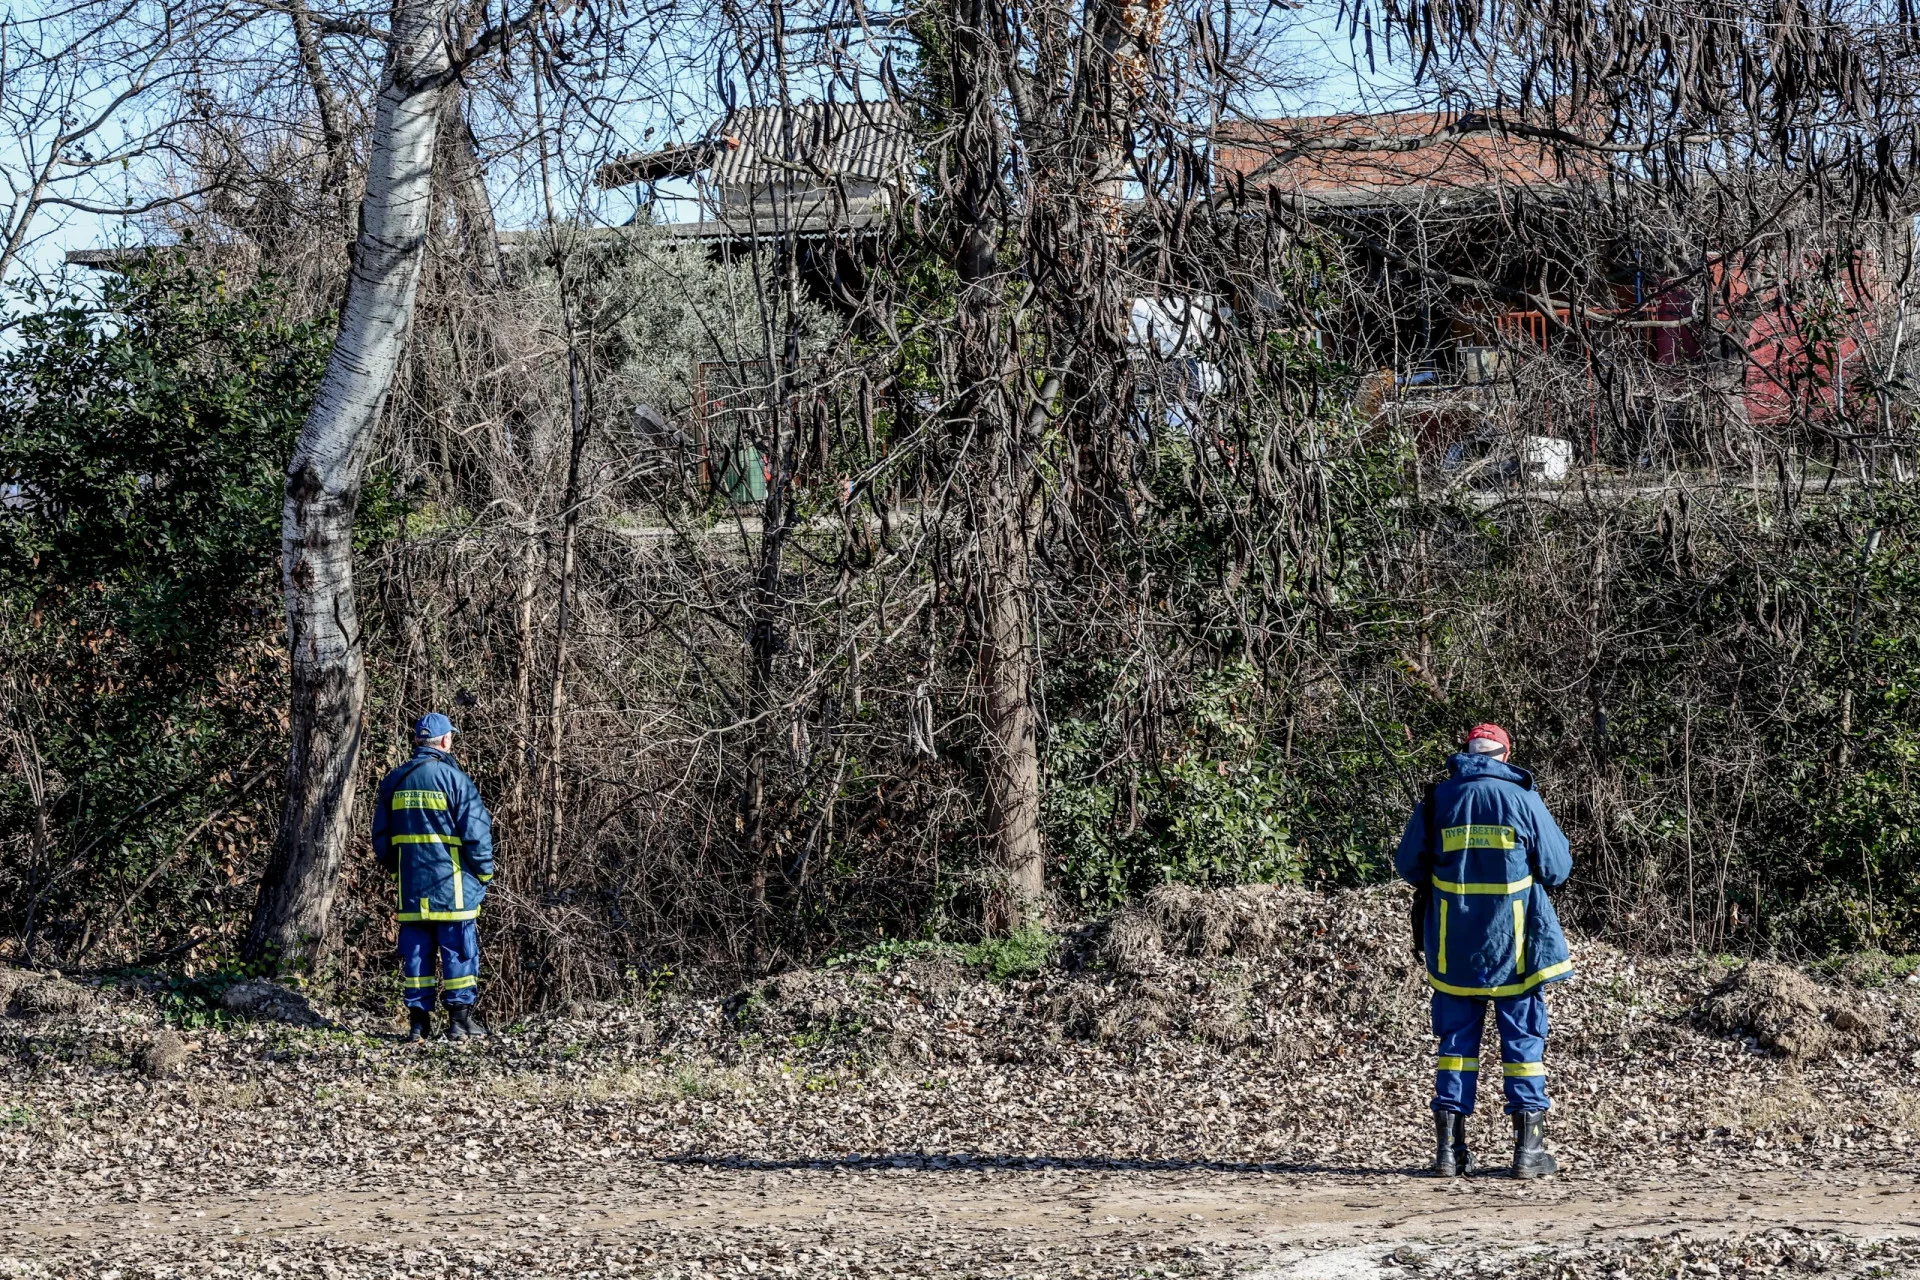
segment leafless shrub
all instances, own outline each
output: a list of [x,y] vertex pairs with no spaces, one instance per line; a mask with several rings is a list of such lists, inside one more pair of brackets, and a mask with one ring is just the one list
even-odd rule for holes
[[[831,2],[800,13],[687,6],[530,14],[476,37],[449,112],[420,304],[362,500],[363,640],[374,683],[356,795],[404,753],[404,726],[429,707],[453,711],[463,753],[497,813],[501,873],[487,912],[490,998],[517,1007],[630,990],[686,957],[755,973],[880,937],[953,936],[1071,911],[1052,899],[1071,837],[1094,847],[1144,840],[1143,788],[1202,815],[1195,779],[1267,778],[1235,817],[1292,803],[1283,840],[1206,817],[1101,883],[1099,897],[1168,878],[1383,876],[1382,860],[1423,772],[1470,714],[1509,719],[1575,838],[1570,912],[1639,945],[1767,948],[1782,927],[1772,865],[1735,855],[1759,825],[1792,828],[1772,728],[1826,683],[1807,638],[1837,597],[1783,569],[1846,540],[1863,577],[1885,558],[1875,504],[1913,461],[1909,266],[1898,249],[1910,157],[1911,75],[1870,5],[1849,24],[1768,10],[1646,14],[1646,24],[1597,28],[1570,9],[1425,4],[1384,10],[1428,73],[1419,116],[1332,121],[1260,117],[1298,85],[1281,18],[1230,23],[1218,4],[1017,8],[957,0],[876,30]],[[220,81],[231,93],[181,99],[162,230],[235,246],[289,282],[289,307],[319,314],[335,304],[379,31],[331,17],[317,47],[275,8],[283,33],[248,47]],[[624,225],[594,176],[618,151],[723,146],[735,111],[769,112],[826,85],[911,121],[912,170],[890,204],[866,207],[820,174],[821,148],[785,128],[754,197],[779,230],[708,238]],[[1168,955],[1353,965],[1374,976],[1405,970],[1404,942],[1386,897],[1369,906],[1374,933],[1304,938],[1286,890],[1218,896],[1165,882],[1105,927],[1096,952],[1112,971],[1144,978]],[[347,862],[332,965],[352,981],[390,963],[386,887],[361,848]],[[1747,66],[1799,75],[1804,94],[1736,93]],[[1091,724],[1085,778],[1067,778],[1058,730]],[[1865,699],[1812,709],[1842,742],[1868,713]],[[1228,667],[1252,674],[1200,725],[1202,689]],[[1836,492],[1863,494],[1863,514],[1809,535]],[[495,238],[483,163],[523,230]],[[1365,983],[1293,991],[1317,1007],[1353,1004]],[[1080,782],[1091,799],[1051,829],[1045,805]],[[1458,165],[1492,150],[1526,164],[1477,176]],[[1865,873],[1866,940],[1889,927]],[[913,78],[896,71],[911,40],[929,54]],[[1652,49],[1711,48],[1682,69]],[[820,226],[800,232],[796,202],[817,199]],[[1233,838],[1257,850],[1239,862],[1214,858]],[[1831,662],[1859,674],[1851,636]]]

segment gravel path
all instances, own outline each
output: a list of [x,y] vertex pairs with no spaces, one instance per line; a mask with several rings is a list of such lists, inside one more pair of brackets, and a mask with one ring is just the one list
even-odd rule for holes
[[0,1232],[7,1255],[40,1263],[47,1274],[204,1274],[223,1264],[229,1271],[303,1274],[669,1273],[855,1275],[1214,1274],[1263,1269],[1269,1276],[1412,1275],[1473,1258],[1593,1253],[1627,1245],[1650,1257],[1679,1230],[1723,1252],[1782,1222],[1798,1224],[1797,1240],[1840,1231],[1856,1251],[1874,1241],[1920,1266],[1920,1199],[1911,1176],[1698,1175],[1635,1191],[1573,1176],[1535,1188],[1487,1177],[1443,1185],[1405,1174],[1227,1173],[1206,1170],[841,1168],[776,1170],[634,1161],[596,1165],[530,1190],[484,1185],[454,1193],[392,1187],[318,1194],[293,1190],[160,1201],[124,1200],[71,1211],[48,1208]]

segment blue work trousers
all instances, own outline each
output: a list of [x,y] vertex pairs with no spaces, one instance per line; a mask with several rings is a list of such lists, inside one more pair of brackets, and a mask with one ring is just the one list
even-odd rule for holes
[[[437,984],[447,1006],[471,1005],[476,1001],[479,947],[475,920],[444,922],[403,922],[399,929],[398,952],[403,981],[405,1004],[413,1010],[432,1011]],[[435,980],[436,951],[441,975]]]
[[1433,1111],[1469,1115],[1474,1111],[1486,1004],[1493,1003],[1500,1037],[1506,1112],[1549,1110],[1550,1105],[1545,1086],[1544,1049],[1549,1026],[1545,994],[1537,989],[1524,994],[1488,999],[1435,992],[1432,997],[1432,1027],[1438,1041]]

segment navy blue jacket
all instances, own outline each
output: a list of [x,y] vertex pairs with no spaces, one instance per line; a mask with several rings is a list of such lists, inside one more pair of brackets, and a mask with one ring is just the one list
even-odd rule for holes
[[458,921],[476,919],[494,870],[491,819],[475,784],[446,752],[423,746],[407,761],[389,773],[380,785],[372,829],[373,849],[381,867],[396,877],[399,921]]
[[1438,849],[1427,849],[1425,801],[1417,806],[1394,855],[1398,874],[1415,885],[1431,882],[1433,890],[1423,931],[1430,982],[1435,990],[1461,996],[1494,997],[1517,995],[1571,975],[1573,968],[1564,934],[1546,890],[1563,884],[1573,869],[1568,841],[1534,790],[1530,773],[1487,756],[1461,753],[1448,758],[1449,778],[1434,789]]

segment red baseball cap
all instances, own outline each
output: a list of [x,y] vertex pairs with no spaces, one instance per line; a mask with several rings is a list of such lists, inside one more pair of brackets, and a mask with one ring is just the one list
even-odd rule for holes
[[1511,754],[1512,742],[1509,734],[1502,726],[1490,723],[1481,723],[1468,730],[1465,741],[1465,748],[1470,751],[1475,740],[1489,740],[1499,745],[1502,753]]

